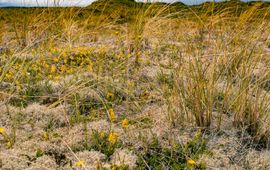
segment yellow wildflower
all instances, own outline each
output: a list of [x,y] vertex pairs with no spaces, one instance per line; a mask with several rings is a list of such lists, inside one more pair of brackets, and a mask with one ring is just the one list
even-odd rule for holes
[[46,131],[43,135],[45,141],[49,140],[49,135]]
[[115,114],[113,109],[109,109],[110,120],[113,122],[116,120]]
[[12,146],[12,142],[10,141],[9,140],[6,144],[8,148],[11,148]]
[[67,58],[67,53],[65,52],[63,52],[62,56],[63,58]]
[[122,128],[125,129],[128,127],[129,121],[125,118],[122,122]]
[[129,58],[132,57],[132,56],[133,55],[129,54],[125,57]]
[[5,75],[7,80],[11,80],[13,75],[12,75],[11,71],[10,73],[8,73]]
[[49,79],[53,79],[53,76],[52,75],[48,75]]
[[70,63],[73,67],[76,63],[74,61],[71,61]]
[[68,73],[66,74],[71,74],[75,71],[71,68],[66,71]]
[[105,136],[105,132],[101,132],[100,134],[100,138],[103,139]]
[[50,72],[52,73],[52,74],[56,72],[57,69],[55,65],[52,65],[51,68]]
[[118,138],[118,137],[117,133],[113,132],[112,131],[109,135],[108,140],[110,143],[111,144],[115,144],[117,142]]
[[194,165],[196,162],[194,160],[190,159],[186,162],[190,165]]
[[121,58],[121,55],[116,54],[116,58],[119,59]]
[[33,70],[37,71],[38,70],[38,66],[35,64],[32,65]]
[[91,72],[93,71],[93,64],[89,63],[88,67],[88,71]]
[[54,62],[58,62],[59,60],[59,58],[58,57],[54,57],[53,60]]
[[51,51],[51,52],[56,53],[58,52],[58,49],[57,48],[53,48]]
[[49,65],[46,63],[44,63],[44,67],[47,68],[49,68]]
[[78,166],[83,166],[84,165],[84,161],[82,160],[80,160],[75,163],[77,167]]
[[0,134],[6,133],[5,132],[5,128],[1,127],[0,130]]
[[44,76],[40,73],[38,73],[37,76],[38,78],[42,78]]
[[62,65],[60,69],[63,73],[64,72],[67,70],[67,67],[64,65]]
[[107,100],[113,100],[114,98],[114,94],[110,92],[108,92],[106,96]]
[[60,76],[59,75],[55,77],[54,78],[55,82],[56,81],[60,80]]

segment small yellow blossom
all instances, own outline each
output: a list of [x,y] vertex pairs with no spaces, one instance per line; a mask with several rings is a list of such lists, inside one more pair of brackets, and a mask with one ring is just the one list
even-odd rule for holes
[[115,114],[113,109],[109,109],[110,120],[113,122],[116,120]]
[[84,165],[84,161],[82,160],[80,160],[75,163],[77,167],[78,166],[83,166]]
[[58,62],[59,60],[59,58],[58,57],[54,57],[53,60],[54,62]]
[[186,162],[190,165],[194,165],[196,162],[194,160],[190,159]]
[[115,144],[117,142],[118,138],[118,137],[117,133],[113,132],[112,131],[109,135],[108,140],[110,143],[111,144]]
[[11,74],[13,73],[8,73],[5,75],[7,80],[11,80],[13,75]]
[[9,140],[6,144],[8,148],[11,148],[12,146],[12,142],[10,141]]
[[68,75],[69,74],[72,74],[74,71],[75,70],[71,68],[66,71]]
[[116,57],[118,59],[122,58],[120,57],[122,56],[117,54]]
[[6,133],[5,132],[5,128],[1,127],[0,130],[0,134]]
[[38,73],[37,76],[38,78],[42,78],[44,76],[40,73]]
[[53,76],[52,75],[48,75],[49,79],[53,79]]
[[52,65],[51,68],[50,72],[52,73],[52,74],[56,72],[57,69],[55,65]]
[[93,72],[93,65],[94,64],[90,63],[89,62],[88,69],[89,72]]
[[76,63],[74,61],[71,61],[70,63],[73,67]]
[[64,72],[67,70],[67,67],[64,65],[62,65],[60,69],[63,73]]
[[46,131],[43,135],[45,141],[49,140],[49,135]]
[[105,132],[101,132],[100,134],[100,138],[103,139],[105,136]]
[[67,53],[65,52],[63,52],[62,57],[66,58],[67,57]]
[[114,94],[110,92],[108,92],[106,96],[107,100],[113,100],[114,98]]
[[125,57],[130,58],[133,56],[130,54],[129,54]]
[[60,80],[60,76],[58,75],[59,76],[55,76],[54,79],[56,81]]
[[49,65],[46,63],[44,63],[44,67],[47,68],[49,68]]
[[56,53],[58,52],[58,49],[57,48],[53,48],[52,50],[51,48],[51,52]]
[[128,127],[129,121],[125,118],[122,122],[122,128],[125,129]]

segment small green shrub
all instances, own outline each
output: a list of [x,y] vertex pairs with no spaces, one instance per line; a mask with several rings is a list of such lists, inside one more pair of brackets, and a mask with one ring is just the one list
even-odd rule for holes
[[[108,132],[99,132],[95,130],[92,131],[91,139],[89,141],[86,136],[86,140],[82,143],[73,147],[73,151],[89,150],[89,151],[92,150],[99,151],[107,156],[108,159],[114,152],[116,148],[120,148],[122,145],[121,141],[118,140],[118,136],[116,136],[116,138],[114,142],[111,142],[110,139],[110,134],[114,132],[106,133]],[[116,133],[115,135],[117,135]]]
[[172,146],[169,148],[162,148],[157,138],[154,138],[154,140],[144,148],[144,153],[142,154],[138,163],[138,169],[150,169],[160,169],[160,170],[169,168],[170,169],[205,169],[205,164],[204,162],[198,163],[193,164],[195,165],[190,165],[187,160],[195,160],[199,159],[200,155],[207,153],[206,141],[202,136],[201,132],[198,132],[192,140],[185,144],[183,144],[177,143]]

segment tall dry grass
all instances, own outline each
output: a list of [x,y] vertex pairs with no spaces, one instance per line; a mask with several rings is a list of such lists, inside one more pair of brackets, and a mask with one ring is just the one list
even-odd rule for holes
[[[0,28],[5,35],[1,34],[3,44],[14,51],[1,55],[6,56],[1,73],[0,82],[5,83],[4,77],[12,68],[14,62],[19,59],[23,60],[20,70],[11,84],[15,83],[19,79],[21,72],[29,67],[29,61],[28,54],[31,49],[45,49],[38,52],[45,53],[46,49],[57,47],[70,49],[80,46],[87,46],[88,42],[99,43],[103,46],[108,46],[104,42],[109,40],[110,47],[115,50],[113,56],[122,52],[132,57],[126,62],[118,63],[114,67],[121,69],[114,74],[106,73],[113,80],[117,78],[124,82],[128,81],[128,77],[136,77],[150,61],[151,66],[158,66],[160,71],[164,69],[164,60],[172,63],[164,70],[169,70],[171,75],[160,75],[169,80],[168,86],[162,86],[152,81],[145,82],[154,87],[146,90],[151,94],[157,91],[168,108],[168,120],[174,125],[186,122],[193,122],[198,126],[206,128],[214,126],[219,130],[225,115],[233,117],[234,126],[244,128],[259,141],[269,139],[269,88],[266,88],[270,73],[268,54],[264,49],[264,45],[269,39],[269,15],[270,9],[261,9],[261,3],[254,4],[235,16],[238,11],[231,6],[224,8],[216,8],[214,3],[201,9],[189,7],[170,14],[171,5],[156,6],[156,4],[150,5],[142,5],[132,10],[133,16],[125,23],[118,23],[122,11],[114,13],[116,19],[108,17],[105,8],[99,8],[99,13],[95,15],[96,8],[89,12],[85,9],[78,8],[58,9],[49,8],[39,9],[22,9],[22,14],[7,21],[2,21],[5,27]],[[100,72],[106,72],[106,67],[100,66],[97,73],[98,81],[91,87],[96,87],[103,83],[109,86],[114,86],[122,91],[128,91],[128,87],[123,87],[112,81],[104,78]],[[53,104],[62,103],[91,80],[79,81],[69,86],[66,93],[59,97],[59,101]],[[101,58],[97,59],[101,66],[111,62],[104,58],[108,55],[102,50]],[[130,103],[138,106],[143,102],[134,95]],[[133,62],[139,65],[137,71],[131,71],[133,75],[129,75],[129,71],[133,69]],[[18,95],[14,89],[4,93],[10,93],[10,96]],[[217,116],[212,114],[218,114],[218,125],[212,125]],[[121,41],[115,48],[114,43],[115,39]],[[146,54],[147,49],[150,49],[150,54]],[[136,83],[141,84],[139,77]],[[37,59],[31,57],[30,62]],[[144,63],[140,66],[139,62]]]

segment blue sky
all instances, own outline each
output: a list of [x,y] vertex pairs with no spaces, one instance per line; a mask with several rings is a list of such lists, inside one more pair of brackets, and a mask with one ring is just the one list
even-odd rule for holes
[[[56,6],[86,6],[95,0],[0,0],[0,7],[9,6]],[[185,3],[186,4],[196,4],[207,1],[212,1],[210,0],[180,0],[180,1]],[[173,2],[177,0],[160,0],[158,1],[169,2]],[[218,1],[223,1],[221,0],[215,0]],[[270,0],[264,0],[266,1],[270,1]],[[145,1],[143,0],[138,0],[141,1]],[[157,0],[153,0],[151,1],[155,1]],[[249,0],[244,0],[247,1]]]

